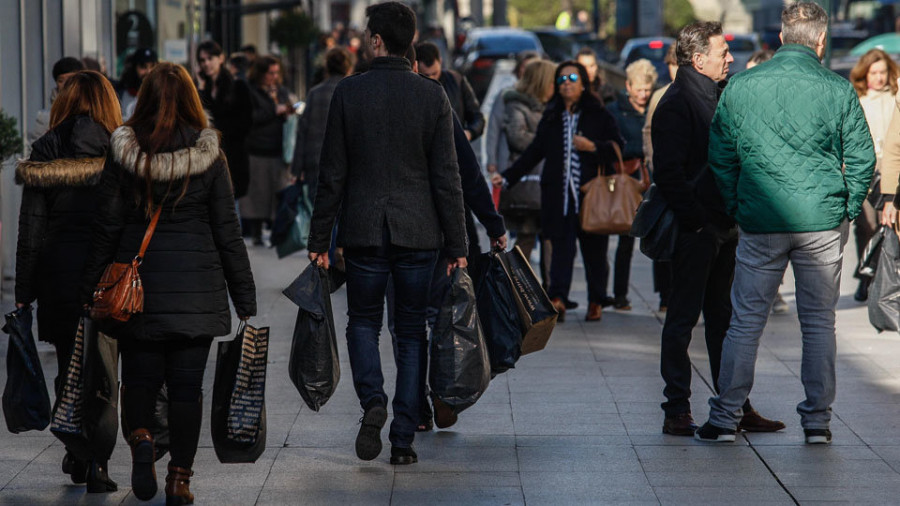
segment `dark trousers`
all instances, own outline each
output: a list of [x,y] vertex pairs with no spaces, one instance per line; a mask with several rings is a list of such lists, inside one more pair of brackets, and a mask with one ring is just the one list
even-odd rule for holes
[[[857,255],[857,259],[861,259],[866,246],[880,226],[879,221],[879,213],[868,200],[864,200],[862,206],[862,211],[854,221],[855,225],[854,231]],[[854,267],[854,277],[866,283],[870,282],[872,278],[865,277],[861,277]]]
[[659,298],[660,306],[668,306],[671,291],[673,274],[671,261],[658,261],[654,260],[652,264],[654,284],[654,291],[659,293]]
[[581,231],[578,214],[571,213],[564,218],[562,230],[555,231],[550,239],[552,251],[550,266],[550,283],[548,294],[551,299],[556,298],[567,300],[571,286],[576,252],[576,239],[580,246],[586,277],[589,303],[601,304],[603,300],[605,289],[602,278],[604,268],[608,269],[602,252],[604,241],[609,241],[606,236],[585,233]]
[[123,408],[127,425],[132,430],[148,427],[152,424],[158,392],[165,381],[168,389],[169,399],[168,419],[170,438],[171,465],[190,469],[193,465],[199,440],[202,415],[202,381],[213,338],[196,338],[165,341],[150,341],[120,340],[122,360]]
[[393,446],[409,447],[413,441],[420,410],[420,371],[427,349],[426,316],[431,278],[437,257],[437,251],[414,250],[393,246],[379,248],[349,249],[344,252],[347,270],[348,323],[347,332],[348,350],[355,389],[363,409],[378,403],[387,406],[378,342],[382,324],[385,296],[389,278],[394,284],[394,329],[396,337],[395,358],[397,373],[393,410],[394,418],[391,424],[389,438]]
[[661,360],[661,374],[666,383],[664,394],[668,400],[661,405],[667,417],[691,411],[690,405],[692,368],[688,352],[693,330],[702,312],[705,322],[705,335],[713,383],[718,381],[723,342],[730,322],[732,308],[730,294],[735,268],[735,256],[738,239],[737,227],[721,231],[709,225],[700,232],[681,232],[677,240],[672,264],[673,280],[668,309],[662,333]]
[[[630,269],[634,246],[634,238],[628,235],[619,235],[614,264],[614,270],[613,293],[616,298],[626,298],[629,290],[630,274]],[[609,283],[610,266],[608,260],[608,248],[610,235],[602,235],[600,241],[601,255],[603,262],[603,268],[601,274],[601,285],[603,289],[603,297],[607,297],[607,287]]]

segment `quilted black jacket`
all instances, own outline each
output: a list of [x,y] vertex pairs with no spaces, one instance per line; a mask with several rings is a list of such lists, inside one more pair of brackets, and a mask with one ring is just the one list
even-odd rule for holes
[[97,201],[97,186],[109,145],[109,135],[103,127],[84,114],[65,121],[34,142],[29,160],[17,164],[16,181],[24,186],[19,222],[15,288],[16,302],[29,304],[37,300],[39,339],[53,343],[74,338],[81,313],[78,294],[83,268],[89,251],[91,226]]
[[[149,172],[154,202],[162,205],[162,213],[140,269],[145,295],[144,312],[134,316],[124,324],[110,324],[104,330],[114,336],[144,340],[161,340],[221,336],[231,332],[231,319],[228,298],[229,292],[238,316],[251,316],[256,314],[255,286],[245,246],[241,236],[227,164],[219,147],[218,135],[212,128],[198,132],[188,127],[174,133],[170,148],[152,157]],[[112,134],[111,152],[101,177],[99,190],[100,206],[93,229],[91,252],[87,262],[81,296],[87,302],[106,265],[113,261],[128,262],[137,254],[149,220],[144,210],[145,158],[134,132],[130,127],[121,127]],[[186,191],[180,196],[186,177],[188,181]],[[163,200],[170,187],[170,196]]]

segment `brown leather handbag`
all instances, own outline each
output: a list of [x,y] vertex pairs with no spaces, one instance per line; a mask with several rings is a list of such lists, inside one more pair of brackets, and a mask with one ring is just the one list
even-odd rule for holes
[[140,249],[137,255],[128,263],[115,262],[108,265],[103,274],[93,294],[93,302],[90,312],[90,318],[96,321],[111,320],[126,322],[132,315],[143,311],[144,295],[142,284],[138,271],[160,216],[161,210],[161,205],[153,215],[144,235]]
[[[618,235],[629,233],[638,207],[642,199],[642,194],[649,186],[649,176],[645,166],[638,160],[636,165],[631,159],[627,165],[623,160],[621,151],[617,143],[611,142],[618,160],[614,166],[616,173],[610,176],[603,175],[601,170],[598,176],[582,186],[581,191],[585,194],[581,205],[580,220],[582,230],[588,233]],[[639,167],[641,171],[641,181],[628,174],[635,172]]]

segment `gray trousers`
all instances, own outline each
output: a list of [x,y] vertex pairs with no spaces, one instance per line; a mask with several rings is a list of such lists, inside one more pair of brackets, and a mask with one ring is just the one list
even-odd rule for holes
[[846,220],[838,228],[820,232],[757,234],[741,232],[736,255],[735,275],[731,295],[733,310],[729,329],[724,342],[718,383],[720,394],[709,399],[711,424],[721,428],[736,429],[743,415],[742,407],[752,387],[759,342],[788,261],[792,264],[795,277],[797,310],[802,334],[802,353],[801,378],[807,398],[796,407],[804,429],[825,429],[829,427],[832,403],[835,397],[835,309],[839,297],[843,250],[848,238],[849,225]]

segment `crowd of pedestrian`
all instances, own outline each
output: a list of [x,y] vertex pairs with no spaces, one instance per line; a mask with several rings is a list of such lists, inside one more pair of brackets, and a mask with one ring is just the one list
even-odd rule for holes
[[[439,47],[428,41],[415,44],[416,16],[410,8],[396,1],[368,6],[366,30],[323,52],[324,79],[310,90],[304,112],[298,118],[279,58],[247,48],[228,58],[212,40],[198,45],[196,77],[179,65],[159,61],[153,49],[137,49],[117,84],[71,57],[52,68],[56,87],[45,129],[16,173],[24,187],[17,254],[16,305],[38,304],[38,337],[55,345],[60,372],[70,361],[75,333],[107,264],[138,259],[145,297],[143,311],[123,323],[106,323],[103,332],[117,339],[121,353],[123,425],[132,454],[131,486],[137,499],[148,500],[157,492],[156,447],[151,428],[161,385],[168,387],[169,464],[165,491],[168,504],[191,504],[190,478],[200,435],[204,370],[213,338],[231,332],[230,302],[241,321],[256,315],[256,290],[243,236],[264,245],[263,229],[275,219],[277,192],[294,183],[307,185],[314,201],[308,240],[308,259],[324,269],[337,268],[328,252],[341,248],[348,306],[347,344],[353,383],[363,413],[354,449],[361,460],[378,458],[391,400],[391,464],[416,464],[415,432],[453,425],[456,413],[426,390],[428,328],[453,269],[465,268],[481,254],[475,218],[486,229],[492,250],[506,250],[508,225],[526,258],[537,248],[544,287],[560,322],[579,305],[570,296],[579,247],[587,285],[586,322],[601,321],[604,307],[627,310],[634,237],[619,233],[613,267],[608,262],[609,235],[589,232],[582,223],[586,184],[598,177],[651,177],[674,218],[672,259],[653,261],[654,281],[664,319],[659,367],[664,381],[663,433],[713,442],[735,441],[736,431],[777,432],[786,425],[758,414],[749,402],[759,341],[789,262],[796,278],[796,305],[803,338],[803,382],[807,398],[797,406],[807,443],[831,443],[831,406],[835,396],[835,310],[849,221],[856,220],[859,251],[879,226],[896,224],[900,178],[900,116],[897,107],[898,65],[877,49],[863,56],[848,82],[821,66],[828,24],[824,9],[804,1],[785,7],[782,18],[783,47],[773,54],[755,54],[747,70],[728,80],[731,55],[720,22],[697,22],[682,28],[666,59],[673,82],[656,92],[657,71],[647,59],[628,65],[625,90],[610,90],[589,49],[558,65],[535,54],[518,55],[515,86],[502,90],[486,120],[466,78],[444,66]],[[691,411],[691,337],[702,314],[713,387],[708,423],[698,428]],[[62,469],[91,493],[116,490],[103,459],[80,459],[67,447]],[[398,377],[392,400],[386,395],[378,343],[386,301]],[[485,133],[489,156],[485,168],[500,197],[496,206],[470,142]],[[866,299],[866,280],[861,280],[857,299]],[[365,60],[366,72],[352,73],[359,60]]]

